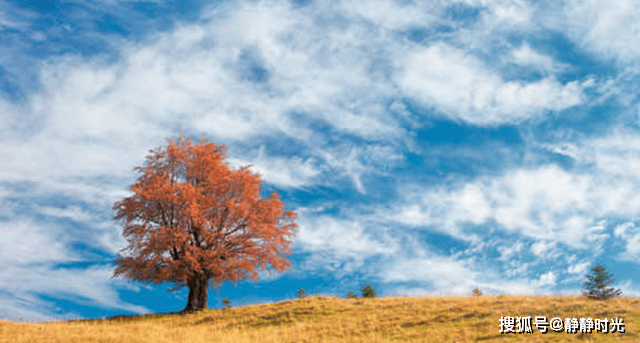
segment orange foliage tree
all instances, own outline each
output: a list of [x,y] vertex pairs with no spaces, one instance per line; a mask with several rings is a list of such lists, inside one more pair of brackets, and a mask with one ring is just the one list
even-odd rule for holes
[[224,160],[225,146],[206,142],[203,135],[198,144],[192,144],[192,139],[183,140],[182,133],[177,143],[173,139],[168,146],[151,150],[144,167],[133,167],[142,174],[130,188],[135,194],[115,203],[113,208],[117,213],[113,220],[122,220],[124,224],[123,235],[129,243],[117,256],[113,277],[120,276],[144,283],[154,283],[171,282],[177,285],[173,290],[189,287],[188,303],[181,313],[190,313],[207,308],[207,292],[210,284],[217,288],[222,282],[248,278],[258,280],[257,266],[264,270],[267,263],[277,271],[286,271],[290,264],[282,255],[291,253],[290,244],[298,226],[294,223],[297,213],[285,210],[276,191],[266,198],[260,198],[261,182],[259,175],[251,172],[248,165],[232,171]]

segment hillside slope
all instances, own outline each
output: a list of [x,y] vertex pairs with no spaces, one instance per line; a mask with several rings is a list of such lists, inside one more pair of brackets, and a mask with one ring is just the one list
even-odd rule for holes
[[[507,296],[455,297],[408,297],[361,299],[343,299],[321,296],[313,296],[291,301],[247,306],[223,310],[209,310],[192,315],[165,314],[118,316],[114,318],[44,323],[22,323],[0,322],[0,342],[57,342],[168,343],[187,342],[191,343],[218,342],[251,343],[266,342],[479,342],[640,342],[637,328],[640,323],[640,300],[626,297],[595,301],[580,297],[517,297]],[[625,332],[607,333],[598,332],[582,333],[550,332],[543,335],[534,324],[534,316],[558,317],[563,320],[567,317],[600,319],[623,318]],[[532,334],[500,334],[500,317],[531,316]]]

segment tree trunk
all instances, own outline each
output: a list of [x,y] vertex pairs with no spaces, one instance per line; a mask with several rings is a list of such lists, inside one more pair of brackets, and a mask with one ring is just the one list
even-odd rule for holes
[[188,288],[189,286],[188,302],[185,308],[179,312],[184,313],[192,313],[206,309],[207,309],[207,301],[209,281],[208,279],[201,275],[195,275],[188,278],[187,283]]
[[195,289],[195,285],[192,277],[188,277],[187,281],[187,285],[189,289],[188,297],[188,301],[186,307],[181,311],[179,312],[184,313],[190,313],[194,311],[195,300],[194,299]]
[[203,277],[199,279],[199,286],[197,298],[197,311],[201,311],[205,309],[207,309],[207,302],[209,281],[207,278]]

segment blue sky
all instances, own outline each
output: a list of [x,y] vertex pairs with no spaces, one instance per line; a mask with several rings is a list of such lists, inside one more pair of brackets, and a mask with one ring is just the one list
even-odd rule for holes
[[279,191],[287,209],[298,212],[299,233],[294,240],[290,271],[223,286],[209,293],[209,308],[220,308],[225,297],[235,306],[292,299],[301,287],[310,295],[344,296],[370,282],[381,296],[468,295],[475,286],[487,294],[540,295],[579,294],[591,266],[603,262],[626,297],[640,295],[640,144],[638,87],[640,79],[640,10],[632,0],[527,1],[523,0],[222,1],[208,2],[105,0],[24,2],[0,0],[0,287],[0,316],[20,322],[178,311],[185,307],[187,290],[167,292],[171,284],[147,285],[111,278],[116,253],[125,246],[121,223],[113,221],[113,203],[131,194],[127,189],[139,176],[132,168],[143,164],[150,150],[165,145],[167,138],[207,136],[211,142],[227,145],[228,161],[235,167],[252,164],[265,181],[264,192]]

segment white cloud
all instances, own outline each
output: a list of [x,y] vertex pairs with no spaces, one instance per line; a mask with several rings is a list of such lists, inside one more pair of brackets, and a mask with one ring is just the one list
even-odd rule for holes
[[[127,242],[122,235],[122,227],[117,227],[111,222],[103,222],[94,226],[103,228],[100,232],[96,234],[95,242],[93,242],[94,246],[111,254],[115,255],[128,245]],[[110,225],[111,229],[108,229]]]
[[502,246],[498,247],[498,251],[502,252],[499,258],[501,260],[509,260],[514,254],[518,253],[523,250],[524,245],[520,242],[516,242],[516,243],[510,246]]
[[[270,5],[247,3],[223,6],[209,15],[209,21],[191,25],[179,25],[173,32],[158,34],[150,42],[124,44],[118,61],[112,64],[69,56],[48,61],[40,72],[43,92],[32,95],[29,106],[18,108],[4,101],[0,105],[7,108],[2,123],[16,123],[1,128],[15,143],[0,141],[0,156],[6,162],[0,170],[0,178],[9,181],[59,180],[62,176],[78,179],[97,175],[129,175],[131,167],[138,164],[148,149],[164,143],[164,137],[172,135],[171,126],[194,127],[222,141],[244,140],[260,135],[276,137],[283,134],[310,144],[323,137],[289,116],[290,112],[302,111],[301,116],[325,122],[348,133],[370,138],[389,138],[403,133],[384,111],[383,100],[393,87],[367,71],[368,65],[380,57],[366,52],[367,46],[376,46],[381,40],[360,24],[349,25],[347,30],[319,26],[313,17],[319,13],[293,11],[288,1]],[[276,185],[303,186],[322,170],[312,164],[312,159],[286,161],[260,163],[260,167]],[[270,77],[260,86],[244,80],[237,74],[240,57],[245,51],[253,51]],[[365,190],[360,181],[361,170],[354,164],[344,164],[361,193]],[[38,120],[42,125],[35,134],[11,130],[15,125],[25,127],[30,120]],[[347,48],[360,45],[362,49]]]
[[29,34],[31,21],[36,17],[30,10],[25,10],[13,3],[7,2],[2,2],[0,5],[0,31],[14,30],[18,31]]
[[474,280],[478,279],[481,273],[469,268],[465,262],[444,258],[434,257],[423,259],[413,259],[409,258],[401,259],[397,259],[387,265],[378,275],[386,282],[402,282],[413,281],[428,282],[432,288],[462,293],[462,290],[470,287]]
[[633,222],[626,222],[628,223],[621,224],[617,226],[616,227],[614,230],[614,234],[616,237],[620,237],[624,238],[627,236],[626,233],[628,229],[636,228],[635,227]]
[[556,281],[556,274],[552,271],[550,271],[540,276],[540,279],[535,282],[536,287],[551,285],[551,286],[555,285]]
[[583,274],[587,275],[586,274],[587,269],[590,264],[590,262],[584,262],[569,266],[567,272],[571,274],[578,274],[582,275]]
[[[377,0],[368,2],[352,1],[343,1],[340,8],[345,12],[375,23],[381,27],[394,30],[406,28],[415,25],[427,26],[429,22],[437,19],[433,14],[422,10],[418,5],[411,3],[407,3],[403,4],[395,0]],[[431,4],[432,9],[437,6],[437,1]]]
[[635,257],[637,262],[640,255],[640,232],[638,232],[626,240],[626,253],[628,253]]
[[25,23],[16,22],[9,19],[3,14],[5,13],[0,12],[0,27],[3,31],[7,29],[11,29],[22,30],[26,28],[26,27]]
[[319,153],[324,159],[329,166],[341,169],[351,178],[358,192],[364,194],[365,190],[360,178],[366,169],[366,167],[358,160],[358,150],[352,146],[349,150],[349,154],[345,156],[345,153],[323,151],[319,151]]
[[[508,170],[500,176],[479,178],[450,188],[436,187],[422,189],[415,185],[407,185],[398,192],[405,195],[405,203],[378,214],[380,220],[440,231],[462,240],[473,241],[476,232],[472,229],[462,230],[463,224],[490,225],[497,224],[498,229],[504,229],[535,240],[528,250],[543,260],[557,260],[567,247],[580,250],[588,249],[595,257],[601,254],[609,237],[616,237],[624,242],[625,248],[616,259],[636,262],[640,252],[640,234],[632,221],[613,227],[608,227],[606,217],[635,219],[640,204],[637,189],[640,184],[640,177],[634,169],[635,152],[634,135],[613,131],[609,135],[593,140],[567,144],[577,162],[576,171],[567,171],[553,165]],[[534,288],[554,285],[561,276],[560,271],[551,271],[531,283]],[[504,260],[509,260],[524,248],[520,243],[496,248]],[[577,263],[574,255],[565,273],[578,275],[583,273],[590,262]],[[529,270],[527,264],[517,260],[515,268],[505,269],[506,276],[512,276]],[[610,161],[617,156],[620,162],[615,164],[601,162]]]
[[[363,174],[368,173],[374,173],[387,175],[392,168],[404,163],[405,157],[396,147],[387,145],[371,144],[363,146],[355,146],[352,144],[342,144],[327,148],[317,148],[313,149],[315,155],[320,156],[327,167],[349,177],[352,181],[357,191],[362,194],[366,194],[366,190],[361,179]],[[326,179],[327,183],[334,184],[336,178],[332,176]]]
[[[564,144],[571,147],[569,154],[579,166],[584,166],[591,174],[589,183],[594,183],[590,195],[584,194],[592,205],[601,213],[625,219],[633,219],[636,215],[640,200],[636,195],[640,184],[640,160],[637,156],[640,152],[637,147],[640,142],[636,134],[626,129],[612,128],[603,136],[593,139],[584,139],[578,142]],[[616,226],[613,230],[613,237],[624,242],[626,249],[617,257],[622,260],[637,261],[640,250],[636,249],[638,240],[637,231],[634,222],[630,221]],[[605,240],[610,235],[606,233],[605,223],[600,223],[585,233],[586,240],[597,241]],[[548,145],[548,149],[556,149],[559,145]]]
[[527,24],[530,20],[532,11],[527,1],[517,0],[507,0],[505,1],[494,1],[488,2],[489,5],[493,14],[492,19],[512,24],[519,25]]
[[458,260],[452,257],[428,256],[429,257],[396,259],[385,264],[384,268],[379,272],[379,277],[388,282],[419,282],[428,284],[428,288],[408,288],[404,286],[399,286],[394,289],[393,295],[434,295],[467,296],[473,288],[478,287],[484,294],[496,294],[529,295],[551,293],[547,288],[556,284],[557,274],[552,271],[545,273],[533,280],[519,274],[529,269],[527,264],[520,264],[515,269],[509,270],[505,273],[499,273],[495,270],[476,270],[473,260]]
[[282,187],[288,187],[299,188],[312,183],[312,179],[320,174],[321,170],[317,166],[318,163],[312,158],[303,159],[299,157],[285,158],[274,156],[265,156],[265,146],[261,144],[257,158],[253,161],[230,158],[228,160],[231,165],[235,167],[243,166],[251,164],[254,171],[260,173],[262,179],[266,182]]
[[64,241],[61,241],[55,237],[62,231],[62,228],[52,228],[53,224],[40,224],[30,219],[18,219],[5,222],[0,222],[0,257],[8,266],[21,265],[28,265],[33,263],[52,262],[64,262],[79,261],[80,257],[69,251]]
[[512,60],[517,64],[531,68],[535,68],[539,71],[548,73],[551,72],[556,72],[564,68],[565,66],[557,62],[550,56],[542,54],[535,50],[527,43],[523,43],[520,47],[512,51]]
[[69,314],[62,316],[55,314],[53,310],[54,304],[51,303],[38,298],[32,295],[14,295],[10,296],[0,295],[0,316],[0,320],[9,320],[15,322],[35,322],[56,321],[62,319],[66,319],[74,314]]
[[490,209],[486,200],[485,196],[480,188],[475,185],[466,185],[461,191],[456,200],[455,200],[464,216],[468,218],[472,222],[478,224],[482,223],[490,215]]
[[97,216],[89,212],[83,210],[77,206],[70,206],[66,208],[43,206],[35,205],[37,206],[32,206],[34,210],[42,214],[49,216],[64,218],[68,218],[75,221],[84,222],[89,222],[97,219]]
[[578,160],[582,158],[580,154],[581,153],[580,149],[574,144],[567,142],[563,142],[555,144],[541,144],[541,147],[548,149],[555,153],[567,156],[575,160]]
[[510,269],[506,270],[504,274],[508,277],[512,278],[513,277],[522,275],[528,271],[529,271],[530,265],[531,264],[525,263],[514,263],[515,267],[515,268]]
[[607,174],[629,180],[640,181],[640,158],[638,157],[640,153],[640,138],[635,133],[620,129],[611,129],[607,135],[597,138],[582,142],[580,149],[581,159],[577,160],[585,164],[594,163],[599,170]]
[[[11,102],[1,99],[0,100],[0,132],[3,136],[7,137],[11,137],[10,132],[16,130],[20,130],[21,118],[14,114],[19,113],[22,109],[17,105]],[[24,119],[21,120],[24,122]]]
[[266,270],[259,269],[258,272],[258,280],[261,281],[268,281],[268,282],[276,280],[284,276],[284,273],[278,272],[274,270],[264,269]]
[[630,280],[624,280],[624,281],[616,279],[616,284],[612,286],[615,288],[619,288],[622,292],[622,296],[625,297],[632,297],[639,298],[640,296],[640,291],[637,286],[635,286],[633,282]]
[[[47,265],[30,266],[29,272],[25,273],[21,267],[8,266],[0,270],[0,289],[8,290],[12,299],[31,299],[28,303],[34,304],[39,315],[34,315],[24,319],[33,320],[40,317],[51,317],[56,316],[53,306],[36,297],[37,293],[60,299],[66,299],[99,307],[144,313],[150,312],[144,307],[130,304],[121,301],[115,288],[117,286],[123,287],[124,281],[110,279],[112,268],[107,266],[100,266],[83,269],[68,269],[64,268],[52,269]],[[17,319],[30,311],[22,312],[23,308],[30,308],[24,304],[14,300],[5,304],[7,315]],[[67,313],[63,317],[67,317],[71,314]]]
[[547,259],[553,259],[559,255],[556,248],[556,244],[557,243],[543,240],[538,240],[536,243],[532,244],[530,249],[532,253],[533,253],[540,258]]
[[[0,300],[3,316],[16,320],[48,320],[59,316],[54,306],[36,297],[40,294],[52,297],[70,299],[76,301],[89,301],[92,305],[138,312],[147,312],[145,308],[120,301],[115,286],[123,287],[123,282],[110,279],[112,266],[96,266],[85,269],[69,268],[53,268],[56,264],[63,263],[85,261],[78,251],[72,249],[71,244],[74,237],[63,234],[67,229],[50,222],[43,224],[30,219],[23,219],[0,223],[0,257],[4,262],[4,266],[0,270],[0,288],[9,294],[8,299]],[[44,212],[71,218],[78,218],[78,211],[57,211],[48,207]],[[63,317],[68,317],[72,313],[64,313]],[[86,242],[89,246],[93,242]]]
[[[605,177],[595,177],[589,174],[575,174],[565,171],[554,165],[547,165],[536,168],[511,170],[496,178],[483,178],[467,183],[447,192],[443,189],[436,189],[417,191],[414,186],[408,186],[416,196],[417,201],[411,201],[394,209],[383,215],[386,219],[409,225],[422,226],[432,226],[436,229],[462,239],[469,239],[469,235],[460,233],[460,225],[465,223],[480,224],[487,223],[490,218],[502,228],[529,237],[550,242],[559,242],[578,248],[589,242],[603,245],[603,236],[597,235],[592,237],[588,235],[588,230],[598,219],[608,215],[627,216],[633,215],[640,204],[640,197],[632,190],[636,187],[631,183]],[[537,254],[541,254],[547,249],[541,245],[532,247]],[[412,199],[413,195],[408,195],[406,199]]]
[[506,83],[498,75],[490,73],[477,58],[442,43],[438,43],[429,47],[409,52],[404,72],[398,81],[404,91],[426,105],[434,105],[452,118],[462,120],[475,125],[492,125],[516,122],[539,115],[545,110],[559,111],[581,103],[582,87],[577,81],[562,85],[552,77],[529,83],[511,81]]
[[[356,219],[348,219],[340,220],[326,215],[312,216],[303,211],[299,218],[299,230],[296,240],[305,246],[305,251],[327,251],[338,257],[363,259],[367,257],[381,254],[390,255],[399,250],[398,242],[384,232],[374,227],[377,231],[375,236],[371,236],[365,233],[365,228],[372,227],[368,223],[360,221]],[[372,237],[378,237],[382,242],[372,239]]]
[[557,15],[553,25],[565,30],[569,36],[583,46],[599,55],[616,58],[625,61],[636,61],[640,55],[640,16],[640,10],[634,0],[614,0],[605,3],[597,0],[569,0],[564,5],[564,10],[561,15]]

